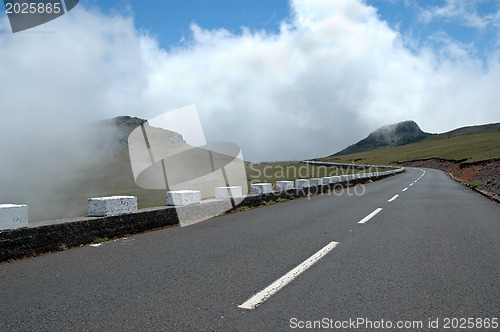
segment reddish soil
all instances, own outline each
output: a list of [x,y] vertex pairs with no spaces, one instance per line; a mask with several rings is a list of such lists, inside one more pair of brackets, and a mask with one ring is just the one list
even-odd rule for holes
[[401,163],[401,165],[415,167],[423,167],[439,169],[448,172],[455,178],[461,181],[470,187],[489,194],[497,198],[500,198],[500,159],[469,163],[458,161],[448,160],[433,158],[434,159],[419,160]]

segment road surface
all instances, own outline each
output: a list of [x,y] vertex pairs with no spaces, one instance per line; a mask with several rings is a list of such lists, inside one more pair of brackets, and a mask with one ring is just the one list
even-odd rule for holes
[[426,330],[430,327],[455,331],[465,322],[479,331],[481,322],[492,328],[500,317],[500,206],[453,181],[442,171],[410,168],[406,173],[341,193],[304,198],[223,216],[185,227],[176,227],[107,242],[97,247],[87,246],[0,265],[0,331],[105,331],[128,330],[203,331],[284,331],[313,326],[334,330],[374,329],[382,326],[390,330]]

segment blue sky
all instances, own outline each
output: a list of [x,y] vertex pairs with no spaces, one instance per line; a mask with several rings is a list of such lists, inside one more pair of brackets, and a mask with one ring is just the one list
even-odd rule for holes
[[[133,15],[137,27],[146,30],[155,37],[163,48],[175,47],[189,41],[191,36],[190,24],[195,23],[206,29],[224,28],[235,34],[241,33],[241,26],[256,30],[264,30],[269,33],[277,33],[281,22],[290,18],[290,8],[288,0],[120,0],[110,1],[80,0],[83,6],[96,6],[108,13],[119,13],[123,15]],[[441,46],[443,35],[472,47],[471,51],[479,57],[485,56],[493,49],[499,31],[488,22],[488,16],[498,12],[500,8],[500,1],[496,0],[453,1],[439,0],[366,0],[366,4],[376,8],[380,18],[388,23],[391,28],[400,33],[405,41],[411,38],[419,46],[425,45],[437,48]],[[414,44],[408,43],[408,47],[413,50]],[[435,15],[430,20],[429,14]],[[439,9],[442,14],[436,14]]]
[[180,45],[182,40],[187,41],[190,37],[190,24],[195,23],[207,29],[225,28],[233,33],[241,33],[242,26],[274,33],[278,31],[280,22],[288,17],[289,13],[288,1],[278,0],[179,0],[118,0],[112,1],[80,0],[83,5],[97,6],[108,13],[120,13],[124,15],[133,15],[137,27],[144,29],[155,36],[162,47],[167,48]]
[[[479,57],[485,57],[497,45],[499,17],[490,20],[489,15],[498,15],[500,8],[500,1],[492,0],[476,0],[472,1],[466,0],[451,1],[439,0],[421,0],[417,1],[405,0],[368,0],[367,3],[375,7],[381,18],[386,21],[394,29],[400,32],[405,39],[411,38],[420,45],[429,45],[436,48],[440,48],[440,43],[435,37],[445,36],[473,47],[472,51]],[[496,21],[497,26],[493,27]]]
[[[193,104],[197,109],[208,141],[225,141],[239,144],[247,160],[283,160],[312,158],[332,154],[365,137],[380,126],[407,120],[415,120],[424,131],[438,133],[464,126],[499,122],[500,87],[500,0],[293,0],[289,2],[281,0],[81,0],[79,5],[66,15],[36,28],[12,34],[5,14],[0,15],[0,96],[5,110],[10,110],[9,121],[0,121],[0,141],[16,141],[25,145],[44,137],[70,123],[83,123],[124,115],[150,119],[165,112]],[[0,146],[0,155],[8,155],[7,147]],[[21,137],[37,137],[25,142]],[[15,152],[22,148],[8,147]]]

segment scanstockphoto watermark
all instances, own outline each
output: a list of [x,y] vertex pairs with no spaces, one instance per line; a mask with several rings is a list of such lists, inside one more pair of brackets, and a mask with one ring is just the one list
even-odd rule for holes
[[373,330],[383,329],[402,330],[442,329],[463,330],[498,329],[500,325],[498,317],[470,317],[452,318],[448,317],[442,318],[428,318],[425,320],[388,320],[386,319],[374,320],[367,318],[351,318],[343,320],[337,320],[325,317],[317,320],[302,320],[294,317],[289,320],[289,327],[292,329],[331,329],[344,330],[348,329]]
[[337,320],[325,317],[317,320],[301,320],[297,318],[291,318],[289,322],[290,329],[330,329],[335,330],[358,329],[367,329],[371,330],[378,329],[395,329],[399,330],[406,329],[423,329],[425,324],[420,320],[403,320],[395,321],[382,319],[378,320],[371,320],[367,318],[351,318],[343,320]]
[[358,180],[354,171],[358,168],[351,167],[339,168],[335,168],[324,166],[311,165],[307,163],[303,163],[299,165],[263,165],[259,163],[252,163],[249,168],[252,179],[249,184],[264,182],[271,182],[289,179],[332,178],[336,179],[332,182],[328,179],[328,183],[323,183],[323,185],[330,185],[330,189],[324,190],[318,186],[308,186],[297,189],[307,190],[306,196],[321,194],[333,195],[340,196],[346,194],[349,196],[361,196],[365,194],[366,189],[364,184],[358,181],[370,181],[366,179]]
[[79,0],[4,0],[5,12],[8,16],[11,27],[13,33],[19,32],[46,23],[63,15],[73,9],[79,2]]
[[300,166],[280,165],[263,165],[259,163],[254,163],[250,164],[249,168],[254,177],[262,179],[274,179],[299,178],[320,177],[343,176],[356,174],[355,171],[360,169],[351,166],[340,168],[336,168],[320,165],[311,165],[304,162]]
[[324,190],[319,186],[313,186],[297,188],[303,192],[303,196],[306,196],[309,200],[311,196],[323,194],[330,196],[332,195],[339,196],[345,195],[350,196],[362,196],[366,193],[366,188],[364,184],[359,184],[355,186],[349,186],[349,184],[345,184],[335,183],[332,189]]

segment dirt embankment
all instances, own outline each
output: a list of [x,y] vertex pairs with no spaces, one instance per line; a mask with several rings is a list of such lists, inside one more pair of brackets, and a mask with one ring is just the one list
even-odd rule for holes
[[500,159],[482,161],[478,162],[468,163],[462,161],[444,160],[445,159],[431,158],[433,159],[418,160],[400,163],[404,166],[433,168],[443,170],[449,173],[457,179],[463,182],[468,186],[472,188],[486,193],[500,199]]

